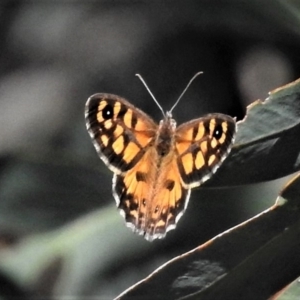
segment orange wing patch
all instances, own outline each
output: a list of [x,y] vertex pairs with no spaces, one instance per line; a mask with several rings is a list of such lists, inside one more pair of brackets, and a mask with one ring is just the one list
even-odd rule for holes
[[190,174],[194,169],[194,162],[192,153],[189,153],[189,152],[185,154],[181,157],[181,163],[183,167],[186,174]]
[[136,144],[133,142],[129,142],[129,143],[125,149],[124,148],[123,156],[123,160],[127,161],[126,162],[126,163],[130,163],[138,154],[141,150],[141,147],[140,147]]

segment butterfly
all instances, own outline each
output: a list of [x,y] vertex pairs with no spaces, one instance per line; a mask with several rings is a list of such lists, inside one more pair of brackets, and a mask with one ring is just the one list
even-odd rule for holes
[[233,144],[236,131],[236,124],[234,119],[229,116],[217,113],[209,114],[176,127],[176,122],[172,117],[172,111],[194,78],[200,74],[200,71],[190,81],[186,88],[170,111],[164,112],[141,77],[140,78],[155,101],[163,112],[164,118],[157,124],[146,114],[134,106],[125,99],[117,95],[101,93],[92,95],[87,101],[85,108],[86,126],[98,154],[103,161],[114,174],[113,179],[113,195],[127,226],[150,241],[163,238],[169,230],[174,229],[179,219],[187,207],[191,189],[197,187],[210,178],[228,155]]

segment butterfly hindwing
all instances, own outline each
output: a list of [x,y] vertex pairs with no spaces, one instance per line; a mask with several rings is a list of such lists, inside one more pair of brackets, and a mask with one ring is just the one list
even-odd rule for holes
[[127,226],[131,228],[139,234],[143,235],[148,240],[152,240],[156,238],[163,238],[169,230],[174,229],[177,222],[183,213],[189,200],[190,190],[183,187],[181,182],[180,175],[174,154],[172,153],[173,158],[171,163],[166,164],[162,167],[164,171],[158,175],[153,167],[158,158],[155,149],[151,148],[133,168],[124,174],[114,176],[113,185],[113,192],[117,205],[125,219]]
[[141,111],[136,108],[124,99],[118,96],[110,94],[95,94],[89,98],[86,104],[85,113],[86,122],[88,131],[93,141],[95,147],[100,157],[112,171],[119,174],[132,168],[141,158],[144,154],[148,146],[152,141],[157,131],[157,126],[151,118]]
[[209,114],[202,118],[197,119],[183,124],[177,128],[175,142],[175,147],[178,155],[177,160],[178,165],[182,179],[185,185],[190,188],[198,186],[210,178],[230,152],[234,140],[236,129],[235,121],[229,116],[221,114]]

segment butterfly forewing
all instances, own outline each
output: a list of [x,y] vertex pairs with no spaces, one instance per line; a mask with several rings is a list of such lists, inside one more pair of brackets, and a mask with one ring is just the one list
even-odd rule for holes
[[95,94],[89,98],[86,104],[85,115],[87,127],[89,133],[93,141],[95,147],[100,157],[112,171],[119,174],[132,168],[141,158],[144,154],[148,146],[152,142],[157,130],[157,125],[145,114],[136,108],[124,99],[118,96],[109,94]]
[[177,128],[175,142],[175,147],[178,155],[177,160],[178,165],[182,179],[185,185],[190,188],[198,186],[210,178],[230,152],[234,140],[236,129],[235,121],[229,116],[221,114],[210,114],[198,119],[185,123]]

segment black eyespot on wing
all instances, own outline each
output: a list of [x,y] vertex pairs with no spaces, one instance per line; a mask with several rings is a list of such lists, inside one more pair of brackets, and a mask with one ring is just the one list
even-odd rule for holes
[[102,111],[102,115],[103,119],[108,120],[108,119],[112,119],[113,115],[113,106],[111,104],[107,104],[103,109]]
[[215,130],[214,128],[213,137],[217,139],[217,140],[220,139],[223,133],[223,129],[221,124],[217,124]]

